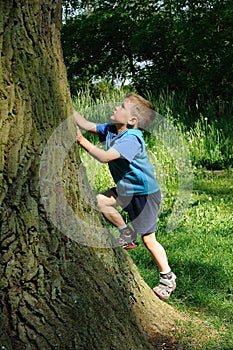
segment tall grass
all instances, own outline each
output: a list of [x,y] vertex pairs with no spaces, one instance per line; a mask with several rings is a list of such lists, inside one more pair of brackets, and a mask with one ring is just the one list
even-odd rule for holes
[[222,129],[218,128],[217,123],[213,121],[209,121],[207,117],[200,115],[200,117],[193,127],[188,131],[186,131],[185,136],[189,143],[189,148],[190,154],[192,161],[196,166],[200,167],[200,166],[212,169],[222,169],[232,165],[233,155],[233,145],[232,141],[229,136],[225,136]]
[[[192,179],[190,171],[204,168],[213,169],[220,169],[232,167],[233,153],[233,138],[226,137],[222,129],[217,129],[217,123],[201,115],[193,127],[187,127],[179,119],[188,118],[188,113],[192,113],[185,109],[186,102],[172,94],[161,94],[156,101],[152,96],[148,96],[148,99],[152,100],[159,112],[158,118],[164,123],[158,123],[158,128],[168,120],[168,124],[156,133],[145,133],[145,138],[147,145],[149,158],[155,169],[156,175],[162,191],[163,201],[160,220],[166,227],[168,218],[168,214],[177,202],[177,197],[185,197],[185,191],[188,196],[192,186]],[[112,90],[107,94],[100,95],[94,101],[88,89],[85,91],[80,91],[74,102],[74,107],[88,119],[95,122],[109,122],[109,117],[116,105],[120,103],[125,95],[125,91],[121,88]],[[87,153],[81,150],[83,161],[86,166],[88,178],[92,187],[96,192],[100,192],[108,188],[110,184],[114,185],[107,166],[99,163],[91,158]],[[92,142],[101,146],[96,135],[85,134]],[[176,111],[178,110],[186,115],[181,117],[177,116]],[[183,208],[178,208],[176,212],[180,211],[182,216]],[[191,166],[187,162],[187,157],[190,158]],[[185,205],[181,200],[180,202],[181,207]],[[164,119],[160,118],[162,112],[164,115]]]
[[[185,96],[178,96],[173,93],[161,92],[157,99],[148,94],[148,97],[154,104],[158,113],[171,122],[178,128],[179,132],[187,142],[187,146],[193,166],[200,168],[201,167],[212,169],[219,169],[228,168],[233,166],[233,119],[231,118],[224,123],[216,118],[205,116],[200,112],[196,122],[189,123],[194,120],[191,109],[187,105],[187,101]],[[95,122],[109,122],[109,116],[116,105],[121,102],[125,95],[125,90],[120,88],[109,90],[109,93],[100,94],[94,99],[88,89],[79,92],[77,96],[74,100],[74,107],[89,119]],[[210,100],[206,108],[208,114],[212,114],[213,110]],[[233,116],[233,107],[232,114]]]

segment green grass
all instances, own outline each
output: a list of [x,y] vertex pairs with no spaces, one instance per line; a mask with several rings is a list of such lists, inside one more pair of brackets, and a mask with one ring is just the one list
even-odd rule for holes
[[[169,218],[169,207],[173,205],[176,193],[173,188],[176,176],[165,183],[168,192],[161,209],[161,213],[158,224],[157,238],[166,250],[171,267],[177,275],[177,289],[168,302],[191,318],[189,328],[180,326],[180,342],[185,345],[185,349],[233,350],[233,282],[232,278],[233,266],[233,222],[232,218],[233,206],[233,171],[229,170],[217,173],[204,171],[196,173],[194,177],[194,186],[189,206],[175,230],[167,232],[167,222]],[[151,288],[157,284],[159,279],[158,270],[153,259],[142,243],[139,237],[140,246],[136,249],[129,252],[145,281]],[[93,187],[101,191],[113,185],[107,166],[90,159],[89,154],[82,154],[84,162],[86,161],[88,176]],[[169,186],[173,189],[170,193]]]
[[209,121],[207,117],[204,118],[202,114],[200,117],[196,123],[195,123],[194,127],[185,132],[185,136],[189,144],[190,157],[192,161],[196,166],[200,166],[207,167],[213,169],[221,169],[227,166],[232,164],[233,151],[232,142],[229,137],[225,137],[225,135],[222,129],[218,127],[217,121]]
[[[154,135],[147,134],[145,138],[150,159],[153,164],[162,191],[163,199],[158,223],[157,238],[166,250],[170,264],[177,276],[177,289],[167,303],[184,312],[190,320],[188,326],[179,325],[179,341],[186,349],[227,350],[233,350],[233,282],[232,278],[233,266],[233,220],[232,216],[233,208],[233,173],[231,169],[232,161],[232,139],[226,137],[223,131],[217,128],[217,124],[202,116],[193,127],[188,129],[180,122],[174,120],[172,114],[174,99],[170,96],[167,101],[163,101],[164,114],[171,126]],[[80,94],[79,98],[74,101],[74,106],[89,119],[97,122],[99,113],[109,113],[105,105],[112,101],[111,107],[123,98],[124,94],[121,90],[94,102],[87,93]],[[112,179],[109,173],[107,165],[100,164],[85,152],[81,150],[81,155],[92,188],[98,192],[105,190],[113,185]],[[142,276],[151,288],[158,283],[159,276],[157,266],[141,241],[139,247],[129,253],[136,264]],[[179,204],[177,214],[182,214],[175,224],[172,230],[168,231],[168,223],[176,208],[177,198],[182,199]],[[226,167],[224,171],[206,171],[206,166],[213,169]],[[91,136],[91,140],[98,144],[97,139]],[[188,196],[189,206],[185,209]],[[162,101],[156,101],[159,106]]]
[[[166,250],[170,264],[177,275],[177,289],[169,301],[171,305],[183,311],[195,319],[197,315],[204,322],[198,327],[195,321],[190,326],[190,336],[185,329],[181,335],[181,341],[186,342],[187,349],[233,349],[233,281],[232,277],[233,267],[233,222],[232,218],[233,206],[233,171],[226,171],[220,174],[208,173],[196,174],[192,199],[189,207],[183,220],[177,229],[167,234],[163,221],[158,225],[157,238]],[[141,274],[149,286],[153,287],[158,281],[156,268],[153,260],[141,243],[139,249],[129,252],[138,267]],[[204,328],[210,336],[199,337]],[[197,337],[199,343],[195,344]]]

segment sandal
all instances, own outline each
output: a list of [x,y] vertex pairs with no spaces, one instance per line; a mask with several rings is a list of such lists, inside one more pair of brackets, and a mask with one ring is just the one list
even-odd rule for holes
[[162,277],[161,276],[159,285],[153,288],[154,293],[160,297],[161,299],[165,299],[165,300],[169,299],[169,298],[176,287],[176,281],[175,283],[176,276],[173,272],[172,275],[170,278],[164,278]]

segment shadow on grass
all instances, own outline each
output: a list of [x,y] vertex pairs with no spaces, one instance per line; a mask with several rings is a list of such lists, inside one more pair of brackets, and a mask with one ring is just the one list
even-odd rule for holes
[[[226,319],[228,322],[233,321],[233,315],[232,308],[230,308],[230,304],[233,298],[232,297],[233,293],[229,278],[222,267],[214,265],[191,261],[187,262],[185,266],[179,266],[179,262],[173,262],[174,269],[177,274],[177,287],[175,297],[189,308],[198,309],[213,315]],[[229,305],[229,308],[225,305]]]
[[[222,314],[226,314],[229,319],[233,317],[232,310],[228,309],[224,306],[220,307],[224,300],[231,302],[233,295],[233,293],[229,278],[221,265],[217,266],[216,264],[205,263],[198,261],[190,261],[186,259],[181,262],[173,256],[170,260],[170,263],[177,276],[177,288],[174,295],[176,299],[184,305],[189,308],[206,310],[210,313],[218,315]],[[140,242],[140,247],[129,253],[141,272],[141,273],[148,285],[152,288],[156,281],[158,273],[155,263],[141,243]],[[146,276],[150,270],[152,273]],[[153,276],[153,280],[151,280],[151,275]],[[175,246],[172,247],[176,250]]]
[[196,178],[194,186],[194,191],[207,193],[211,194],[220,195],[224,194],[231,197],[232,199],[233,191],[233,187],[232,183],[233,177],[233,172],[231,171],[223,171],[222,170],[221,175],[211,174],[206,174],[206,176],[205,177],[202,173],[202,177]]

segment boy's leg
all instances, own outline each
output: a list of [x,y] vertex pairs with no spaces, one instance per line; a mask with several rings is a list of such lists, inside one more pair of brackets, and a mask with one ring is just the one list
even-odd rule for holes
[[112,189],[105,191],[102,195],[102,193],[97,195],[97,203],[98,207],[107,220],[111,222],[114,226],[119,227],[126,225],[126,224],[123,218],[119,212],[113,207],[118,204],[117,201],[116,196],[113,190]]
[[153,290],[157,295],[163,299],[168,299],[176,287],[176,283],[175,281],[176,277],[174,273],[172,272],[168,263],[168,261],[166,253],[164,249],[161,244],[157,241],[155,237],[155,233],[151,233],[146,235],[142,236],[142,239],[147,249],[149,250],[156,262],[160,271],[160,281],[159,285],[154,288],[153,289]]
[[164,249],[161,244],[157,241],[155,237],[155,233],[154,232],[142,236],[142,239],[144,244],[151,254],[155,260],[157,264],[160,271],[161,272],[168,273],[170,270],[166,253]]
[[101,194],[97,194],[97,203],[98,207],[107,220],[111,222],[112,224],[118,228],[120,233],[119,242],[120,246],[125,249],[133,249],[137,247],[138,245],[139,244],[134,241],[136,238],[136,233],[132,231],[128,225],[126,223],[121,215],[114,207],[115,206],[120,204],[117,201],[116,192],[112,189],[110,189]]

